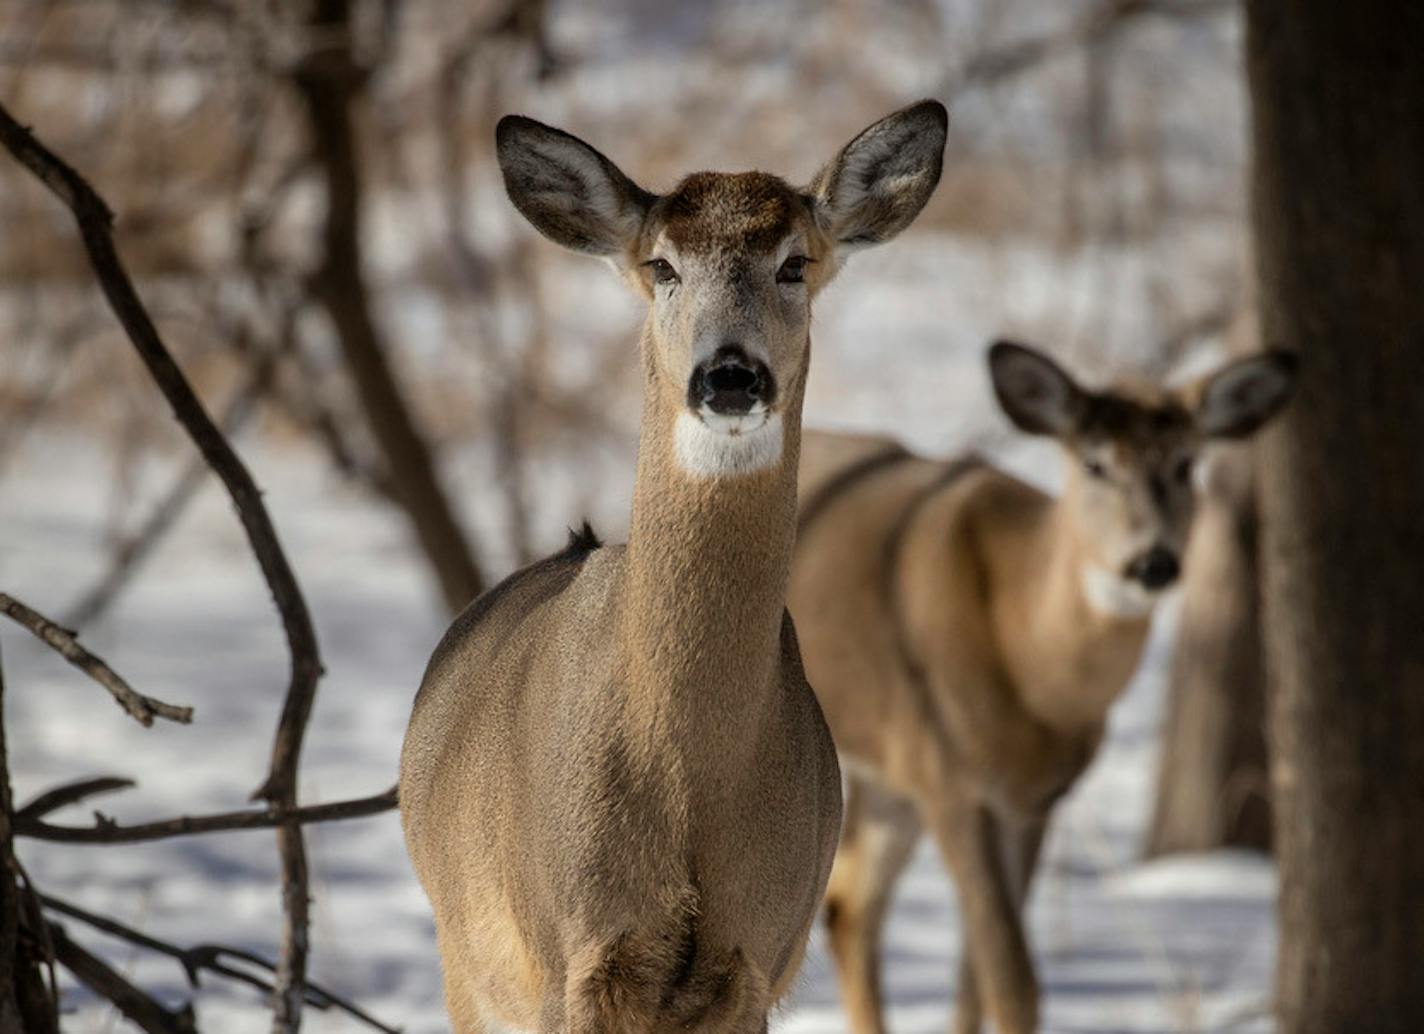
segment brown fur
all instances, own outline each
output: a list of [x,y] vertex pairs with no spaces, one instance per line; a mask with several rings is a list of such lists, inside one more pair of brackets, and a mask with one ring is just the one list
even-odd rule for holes
[[[652,305],[641,341],[645,391],[629,542],[600,548],[583,535],[561,554],[514,575],[459,617],[432,658],[412,716],[402,757],[401,809],[408,850],[434,908],[451,1020],[461,1034],[506,1028],[562,1034],[650,1034],[676,1030],[757,1034],[797,969],[830,869],[841,821],[840,777],[831,737],[802,669],[796,635],[784,605],[796,519],[795,487],[809,338],[809,301],[836,270],[835,216],[771,176],[698,174],[665,199],[643,192],[586,144],[529,120],[506,119],[499,130],[500,155],[513,201],[542,232],[569,246],[610,256]],[[777,382],[778,451],[752,467],[719,466],[715,426],[689,408],[688,375],[709,348],[730,340],[762,358]],[[803,285],[780,282],[774,250],[785,245],[814,260]],[[678,285],[656,284],[646,263],[655,258],[677,264]],[[700,421],[690,462],[679,433]],[[894,187],[928,195],[925,173]],[[893,119],[924,120],[915,108]]]
[[[1105,613],[1085,595],[1083,569],[1107,566],[1118,542],[1151,530],[1151,540],[1180,546],[1191,520],[1190,484],[1154,491],[1201,443],[1196,389],[1180,395],[1155,390],[1084,392],[1066,382],[1058,409],[1022,412],[1022,423],[1040,431],[1054,422],[1073,461],[1062,498],[1056,499],[980,461],[937,462],[912,455],[884,440],[812,434],[805,439],[801,473],[802,522],[788,599],[801,631],[805,663],[846,765],[849,789],[844,834],[826,899],[830,941],[853,1031],[883,1032],[876,953],[890,892],[924,826],[932,831],[958,888],[966,939],[955,1031],[971,1034],[986,1011],[1001,1034],[1035,1031],[1039,996],[1019,917],[1051,808],[1094,757],[1108,710],[1136,668],[1148,629],[1149,609],[1134,615]],[[1110,465],[1111,491],[1083,470],[1085,457]],[[1256,426],[1280,403],[1268,398]],[[1243,417],[1228,426],[1242,434]]]

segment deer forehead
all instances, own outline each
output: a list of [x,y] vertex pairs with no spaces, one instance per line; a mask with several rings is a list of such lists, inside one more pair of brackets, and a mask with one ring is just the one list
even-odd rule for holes
[[809,203],[780,177],[758,172],[740,173],[697,173],[683,180],[673,192],[662,198],[653,213],[651,221],[654,237],[664,239],[681,254],[753,257],[774,254],[797,230],[809,230],[813,225]]
[[1175,396],[1152,387],[1134,387],[1118,386],[1104,392],[1089,395],[1077,436],[1085,443],[1109,446],[1114,457],[1122,462],[1159,457],[1173,452],[1191,440],[1194,426],[1191,411]]

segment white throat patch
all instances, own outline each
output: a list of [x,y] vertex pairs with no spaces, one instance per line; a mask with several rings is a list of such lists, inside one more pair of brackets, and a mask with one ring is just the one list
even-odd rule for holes
[[781,460],[783,445],[783,430],[781,414],[763,411],[740,416],[726,416],[705,411],[698,415],[683,409],[677,417],[674,432],[674,448],[677,462],[685,472],[696,477],[711,477],[745,475],[772,467]]
[[1160,595],[1149,591],[1135,581],[1113,573],[1099,566],[1090,564],[1083,567],[1081,573],[1082,590],[1091,609],[1103,615],[1126,619],[1140,619],[1149,615]]

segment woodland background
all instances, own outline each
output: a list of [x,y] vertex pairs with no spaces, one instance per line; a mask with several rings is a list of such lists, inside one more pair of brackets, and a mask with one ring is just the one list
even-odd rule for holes
[[[1227,0],[978,0],[749,2],[349,0],[7,0],[0,8],[0,104],[82,174],[114,211],[113,239],[164,342],[251,469],[309,606],[324,665],[295,792],[302,804],[375,796],[391,784],[411,696],[450,611],[519,564],[554,548],[581,517],[616,541],[626,521],[638,411],[635,339],[641,308],[602,267],[538,239],[506,202],[493,157],[493,123],[513,110],[571,129],[654,190],[695,169],[761,167],[804,179],[869,120],[924,95],[946,99],[952,115],[944,181],[910,234],[851,263],[818,306],[807,425],[891,432],[934,454],[977,447],[1045,486],[1060,477],[1054,447],[1017,438],[993,407],[981,355],[996,335],[1042,344],[1091,384],[1119,377],[1180,378],[1257,344],[1247,193],[1250,151],[1243,12]],[[279,622],[226,494],[200,461],[100,294],[69,213],[20,165],[0,155],[0,590],[69,627],[140,690],[196,709],[192,726],[132,724],[51,651],[15,626],[4,629],[5,722],[14,803],[72,780],[117,774],[139,784],[96,805],[119,823],[241,810],[262,776],[290,665]],[[1269,1031],[1276,936],[1257,620],[1250,457],[1224,457],[1183,607],[1169,606],[1100,760],[1059,814],[1032,910],[1050,1031]],[[220,942],[274,961],[282,951],[282,869],[269,832],[247,830],[107,847],[19,838],[15,854],[38,889],[174,945]],[[422,1032],[444,1027],[428,907],[406,864],[394,814],[309,826],[311,978],[391,1025]],[[888,982],[895,1030],[942,1030],[959,946],[951,891],[924,846],[890,921]],[[192,996],[200,1030],[251,1030],[269,1010],[262,991],[208,976],[195,994],[174,960],[51,911],[70,936],[175,1013]],[[817,946],[781,1030],[842,1030],[831,973]],[[115,1009],[62,973],[65,1030],[114,1030]],[[307,1029],[348,1029],[346,1013],[306,1009]],[[44,817],[58,826],[92,823],[88,800]],[[1164,756],[1175,775],[1159,806],[1156,774]],[[1182,610],[1192,649],[1171,654]]]

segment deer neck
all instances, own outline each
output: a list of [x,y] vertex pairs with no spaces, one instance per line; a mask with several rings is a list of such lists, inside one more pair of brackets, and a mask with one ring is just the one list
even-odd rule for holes
[[782,407],[780,456],[760,469],[731,476],[714,476],[689,469],[677,422],[687,420],[682,388],[667,386],[657,374],[644,334],[644,403],[625,572],[625,595],[617,648],[634,711],[652,732],[686,738],[690,745],[715,746],[704,730],[715,730],[716,750],[736,743],[739,729],[753,728],[779,681],[780,639],[795,527],[796,481],[804,375],[786,386],[786,404]]
[[1102,599],[1095,599],[1089,582],[1092,565],[1072,506],[1071,485],[1065,495],[1046,506],[1030,531],[1025,555],[1027,575],[1019,581],[1028,617],[1026,624],[1027,676],[1021,680],[1027,704],[1043,720],[1062,729],[1098,726],[1137,666],[1150,624],[1150,611],[1129,614],[1104,608]]

